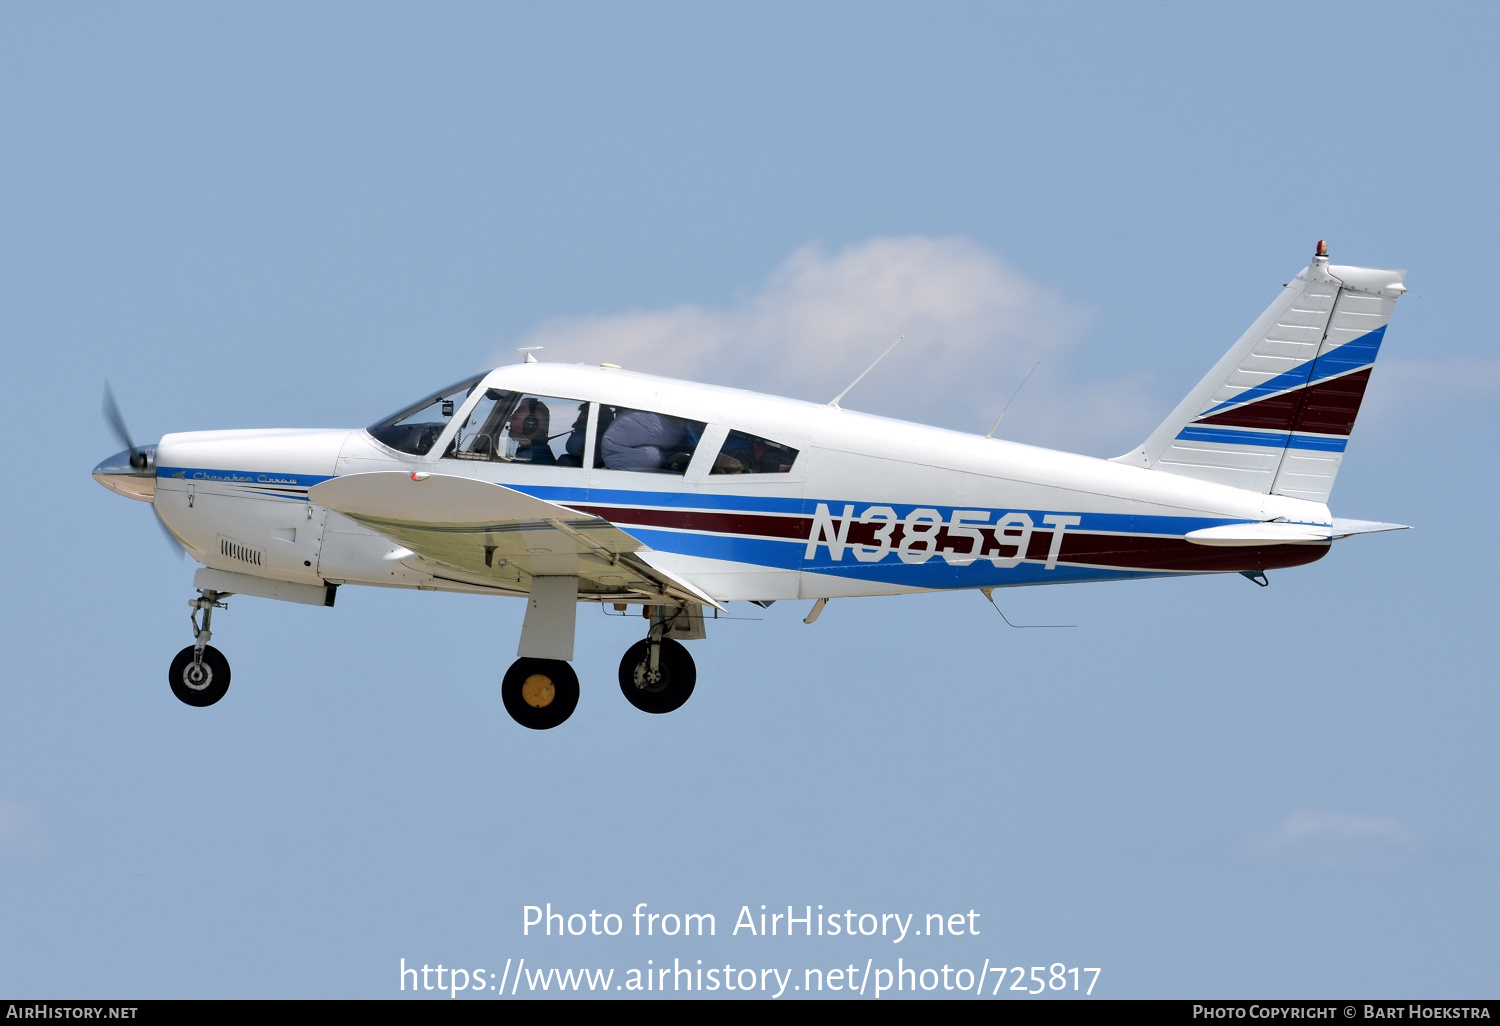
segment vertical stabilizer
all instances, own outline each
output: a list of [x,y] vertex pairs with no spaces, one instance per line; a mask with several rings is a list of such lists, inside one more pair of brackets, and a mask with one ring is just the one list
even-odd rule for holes
[[1114,461],[1257,491],[1324,502],[1328,499],[1395,301],[1404,291],[1404,271],[1328,265],[1326,244],[1320,241],[1313,263],[1294,278],[1255,323],[1140,448]]

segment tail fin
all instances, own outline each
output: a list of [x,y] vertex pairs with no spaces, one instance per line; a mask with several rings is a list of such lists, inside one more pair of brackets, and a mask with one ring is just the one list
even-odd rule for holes
[[1139,449],[1114,461],[1201,479],[1257,492],[1327,502],[1396,298],[1405,292],[1403,271],[1328,265],[1326,244],[1320,241],[1312,264],[1288,283],[1275,301]]

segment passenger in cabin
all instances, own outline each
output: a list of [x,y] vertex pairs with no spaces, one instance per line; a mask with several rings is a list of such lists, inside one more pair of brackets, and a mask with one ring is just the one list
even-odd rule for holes
[[543,465],[555,465],[557,461],[548,444],[550,413],[546,405],[536,398],[524,398],[511,414],[508,425],[510,439],[516,446],[513,461]]
[[588,412],[588,403],[580,403],[578,414],[564,447],[564,454],[556,458],[556,466],[581,467],[582,463],[586,436]]
[[654,472],[675,469],[668,464],[686,452],[689,457],[696,441],[691,436],[687,421],[652,412],[626,409],[620,411],[604,432],[600,442],[600,451],[605,469]]
[[710,474],[735,474],[788,473],[798,452],[760,437],[733,430],[727,438],[711,469]]

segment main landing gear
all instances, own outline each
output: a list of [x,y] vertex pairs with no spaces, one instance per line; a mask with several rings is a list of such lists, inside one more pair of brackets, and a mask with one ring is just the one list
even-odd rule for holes
[[[665,617],[650,609],[653,614],[648,637],[629,647],[621,661],[618,677],[622,693],[635,708],[654,714],[671,712],[682,706],[693,693],[697,670],[690,654],[682,644],[666,635],[675,629],[688,634],[694,630],[689,620],[670,609]],[[539,730],[554,728],[567,720],[576,707],[580,692],[577,676],[567,661],[524,657],[515,660],[503,678],[501,692],[506,711],[522,726]],[[695,636],[702,637],[701,613]]]
[[[669,638],[648,637],[627,650],[620,664],[618,677],[621,689],[628,701],[636,708],[645,712],[659,714],[674,711],[683,705],[692,694],[696,679],[696,669],[691,656],[682,644]],[[656,635],[657,631],[654,625],[651,634]]]
[[[226,609],[227,605],[220,600],[225,594],[210,590],[200,590],[200,597],[189,602],[191,620],[195,642],[178,653],[169,667],[169,683],[174,695],[185,704],[197,707],[211,706],[223,698],[230,685],[230,668],[227,660],[220,651],[208,644],[211,637],[210,625],[213,608]],[[202,614],[201,628],[198,619],[200,610]]]
[[580,692],[577,675],[566,661],[521,657],[512,664],[502,681],[501,694],[507,712],[521,725],[536,730],[550,729],[563,723],[576,708]]

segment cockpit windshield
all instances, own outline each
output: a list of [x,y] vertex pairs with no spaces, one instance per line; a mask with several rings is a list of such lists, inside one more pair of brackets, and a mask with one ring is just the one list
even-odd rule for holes
[[462,406],[466,398],[485,375],[480,374],[432,394],[410,406],[368,428],[369,433],[380,442],[398,451],[415,455],[426,455],[447,427],[457,408]]

